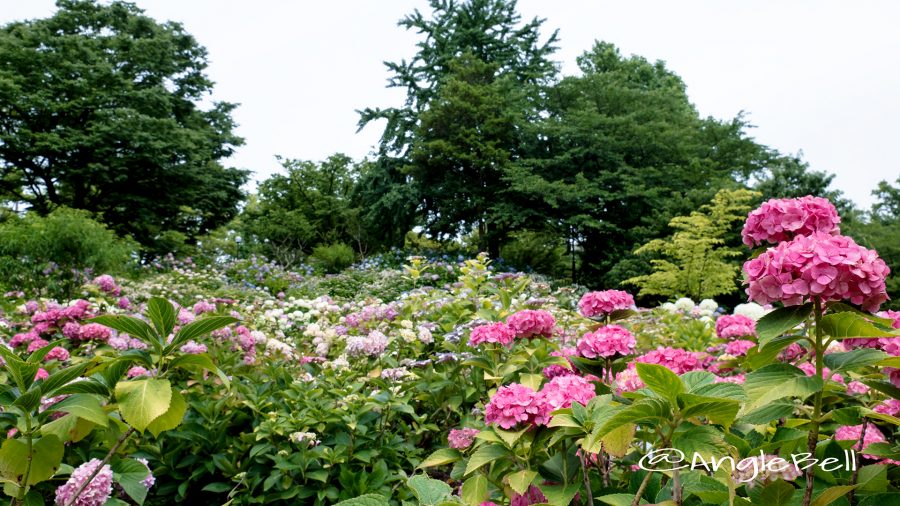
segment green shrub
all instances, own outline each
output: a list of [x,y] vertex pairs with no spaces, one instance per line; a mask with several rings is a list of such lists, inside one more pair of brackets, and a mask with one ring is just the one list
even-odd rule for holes
[[535,271],[553,277],[565,277],[569,272],[571,259],[566,256],[565,246],[558,243],[554,237],[544,234],[526,231],[514,234],[512,241],[501,248],[501,256],[503,261],[521,271]]
[[355,251],[347,244],[338,242],[327,245],[321,245],[314,248],[311,257],[317,266],[327,273],[337,273],[353,264],[356,259]]
[[11,215],[0,226],[0,284],[7,289],[15,289],[50,297],[70,298],[78,287],[91,276],[104,273],[116,274],[125,271],[135,258],[135,246],[131,241],[119,239],[113,232],[91,218],[87,212],[60,207],[45,217],[30,213],[22,217]]

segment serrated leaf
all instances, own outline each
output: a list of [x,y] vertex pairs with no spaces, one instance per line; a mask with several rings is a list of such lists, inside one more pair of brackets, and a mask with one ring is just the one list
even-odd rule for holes
[[172,397],[172,389],[168,380],[148,378],[144,379],[120,381],[115,388],[115,395],[120,412],[125,421],[139,432],[143,432],[154,420],[168,411]]
[[226,388],[230,388],[230,381],[223,371],[216,366],[208,355],[204,353],[198,354],[183,354],[178,356],[169,363],[169,369],[175,369],[179,368],[187,370],[207,370],[217,375],[220,379]]
[[826,334],[837,339],[856,338],[865,338],[898,337],[898,333],[881,329],[877,327],[860,314],[849,312],[844,312],[827,315],[821,318],[820,328]]
[[431,467],[449,464],[462,459],[464,457],[457,449],[443,448],[437,450],[420,463],[418,467],[421,468]]
[[108,416],[98,398],[92,395],[84,394],[74,394],[48,407],[46,411],[53,412],[60,412],[79,417],[100,426],[105,427],[108,425]]
[[637,401],[633,404],[623,409],[614,415],[604,424],[593,431],[596,433],[595,437],[601,438],[612,431],[626,424],[652,422],[660,423],[669,420],[672,415],[671,405],[665,399],[651,398],[644,398]]
[[636,369],[638,375],[647,387],[657,394],[675,404],[677,400],[677,395],[685,392],[685,387],[680,378],[673,372],[667,368],[656,364],[636,363]]
[[64,445],[55,435],[46,435],[33,441],[30,454],[27,444],[24,439],[6,439],[0,448],[0,476],[21,485],[21,481],[24,477],[29,460],[31,460],[31,468],[26,485],[33,485],[51,478],[56,472],[61,464],[64,452]]
[[146,429],[157,438],[161,432],[173,429],[180,425],[186,412],[187,404],[179,391],[173,389],[171,392],[171,399],[168,409],[161,415],[151,421]]
[[449,485],[441,481],[433,479],[423,475],[416,475],[407,479],[407,485],[413,492],[421,505],[434,505],[438,504],[442,501],[449,499],[452,495],[452,490]]
[[537,471],[525,470],[521,470],[517,472],[509,475],[507,477],[510,487],[517,493],[523,496],[537,475]]
[[767,424],[772,421],[791,416],[796,408],[792,402],[788,401],[774,401],[741,416],[739,422],[754,425],[760,425]]
[[463,502],[469,506],[478,506],[488,498],[488,482],[487,477],[480,473],[466,479],[462,486],[461,495]]
[[813,376],[808,376],[799,368],[786,364],[772,364],[746,375],[743,387],[748,396],[749,400],[744,406],[742,412],[749,413],[766,404],[785,397],[797,397],[802,400],[823,388],[824,382],[821,377]]
[[152,322],[159,336],[165,338],[171,334],[174,328],[176,321],[176,312],[174,307],[167,299],[160,297],[153,297],[148,301],[147,306],[146,315]]
[[802,323],[812,314],[813,308],[812,302],[798,306],[791,306],[779,308],[772,311],[763,316],[756,324],[758,339],[758,345],[760,350],[764,349],[766,344]]
[[859,487],[859,492],[874,493],[878,493],[887,491],[888,481],[887,474],[888,466],[883,464],[873,464],[859,468],[858,478],[857,482]]
[[176,334],[172,341],[165,349],[165,353],[169,353],[173,350],[178,348],[189,340],[196,339],[200,337],[239,321],[235,318],[228,316],[208,316],[197,320],[182,327]]
[[466,467],[464,475],[467,476],[482,467],[500,458],[505,457],[510,455],[508,451],[504,446],[497,444],[487,444],[479,447],[470,457]]
[[342,501],[334,504],[334,506],[391,506],[387,498],[381,495],[375,494],[365,494],[360,496]]
[[824,356],[824,362],[826,366],[832,370],[832,373],[837,373],[845,371],[852,371],[877,364],[889,355],[879,350],[868,348],[861,348],[847,352],[829,353]]
[[148,324],[142,320],[133,317],[122,315],[102,315],[86,320],[91,323],[98,323],[105,326],[139,339],[147,343],[155,346],[159,346],[159,339],[154,329]]
[[554,506],[566,506],[570,505],[575,495],[577,494],[581,487],[581,483],[572,483],[574,484],[560,485],[545,485],[547,484],[537,485],[546,498],[548,503]]
[[138,505],[142,505],[147,496],[148,488],[142,483],[150,474],[149,469],[142,463],[132,459],[122,459],[111,465],[114,481],[119,484],[129,497],[133,499]]
[[852,486],[839,486],[831,487],[827,489],[813,499],[810,506],[826,506],[831,503],[844,496],[852,490],[856,489],[857,485]]

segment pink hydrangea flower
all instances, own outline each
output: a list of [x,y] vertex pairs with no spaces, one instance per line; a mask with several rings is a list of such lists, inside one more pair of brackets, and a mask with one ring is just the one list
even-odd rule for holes
[[827,199],[817,197],[807,196],[806,197],[787,199],[771,199],[749,214],[742,230],[742,237],[745,245],[752,247],[767,243],[773,244],[789,240],[797,236],[808,235],[815,233],[835,234],[839,233],[840,218],[833,204]]
[[137,461],[142,463],[147,468],[148,476],[140,482],[149,490],[155,483],[155,478],[152,473],[152,471],[149,466],[148,460],[144,458],[135,458]]
[[514,493],[510,501],[510,506],[529,506],[533,504],[539,504],[546,503],[547,499],[541,491],[540,489],[533,485],[530,484],[524,495]]
[[133,366],[127,371],[126,376],[128,378],[133,378],[141,376],[145,376],[148,377],[152,376],[151,372],[145,368],[140,366]]
[[101,291],[118,295],[120,291],[120,289],[116,284],[114,279],[111,275],[105,274],[95,278],[91,283],[98,287]]
[[69,360],[70,354],[67,349],[57,346],[56,346],[44,357],[44,361],[56,360],[60,361],[64,361]]
[[[830,379],[840,384],[845,384],[845,379],[841,375],[836,373],[832,375],[830,369],[823,366],[822,374],[822,378],[826,380]],[[806,362],[796,366],[803,371],[807,376],[811,377],[816,374],[816,367],[813,363]]]
[[858,381],[851,381],[847,386],[847,393],[854,395],[863,395],[869,392],[870,388],[866,385]]
[[744,315],[734,314],[736,315],[724,315],[718,318],[716,322],[716,332],[718,337],[724,339],[729,339],[756,336],[756,328],[754,320]]
[[32,330],[26,333],[20,333],[16,334],[12,337],[8,343],[10,347],[15,348],[32,341],[40,338],[38,333],[37,333]]
[[511,315],[506,319],[506,323],[515,331],[517,337],[523,338],[542,337],[551,337],[553,334],[553,329],[555,325],[555,319],[549,312],[542,310],[522,310]]
[[536,425],[546,425],[549,420],[550,409],[543,397],[529,387],[519,384],[513,384],[506,386],[500,387],[485,407],[485,421],[489,424],[498,425],[504,429],[510,429],[521,423]]
[[579,309],[582,315],[589,318],[602,315],[607,315],[619,310],[629,309],[635,306],[633,298],[629,293],[619,290],[606,290],[589,292],[583,295],[578,303]]
[[714,383],[726,383],[743,384],[745,381],[745,374],[736,374],[738,375],[728,376],[724,377],[718,376],[714,379]]
[[893,320],[892,327],[895,329],[900,329],[900,311],[886,310],[878,313],[875,315],[880,317]]
[[491,324],[481,325],[474,327],[471,331],[469,342],[469,346],[476,346],[482,343],[495,343],[508,346],[513,342],[516,332],[508,323],[493,323]]
[[884,282],[890,270],[876,252],[860,246],[848,237],[817,233],[809,236],[799,236],[788,242],[781,243],[744,264],[743,269],[748,279],[747,295],[757,303],[764,304],[780,301],[787,306],[802,304],[815,298],[825,302],[830,301],[847,300],[873,312],[888,299]]
[[199,354],[207,352],[207,345],[197,343],[193,340],[191,340],[180,347],[180,351],[187,354]]
[[633,334],[626,329],[618,325],[607,325],[584,335],[578,342],[576,346],[577,351],[580,356],[588,358],[607,358],[632,354],[636,346],[636,339]]
[[895,416],[900,413],[900,400],[894,399],[887,399],[882,403],[874,407],[873,411],[880,413]]
[[690,371],[702,369],[703,365],[700,354],[682,349],[678,348],[664,347],[660,347],[634,359],[639,362],[661,365],[680,375]]
[[75,322],[68,322],[63,326],[62,331],[63,335],[68,339],[77,340],[81,338],[81,325]]
[[805,354],[806,350],[801,346],[797,343],[792,343],[783,350],[778,354],[778,359],[784,362],[792,362],[797,358]]
[[95,340],[104,341],[108,340],[111,334],[110,329],[98,323],[90,323],[81,327],[78,338],[82,340]]
[[39,338],[34,340],[33,340],[28,344],[27,351],[29,353],[36,351],[50,344],[49,342],[43,339]]
[[633,363],[630,363],[627,368],[616,374],[615,380],[616,390],[619,395],[625,392],[632,392],[644,388],[645,385],[639,376]]
[[[543,369],[543,374],[546,378],[551,379],[560,376],[577,374],[574,370],[574,365],[573,367],[569,360],[570,368],[560,365],[554,364]],[[565,347],[550,353],[551,356],[564,357],[566,358],[577,355],[577,350],[573,347]]]
[[49,376],[49,372],[42,368],[39,368],[35,376],[35,381],[47,379]]
[[[102,506],[112,493],[113,474],[110,466],[104,465],[74,502],[74,506]],[[74,470],[70,478],[56,490],[56,505],[67,505],[81,486],[101,464],[100,459],[92,459]]]
[[117,307],[124,310],[127,310],[131,308],[131,302],[128,297],[120,297],[117,301]]
[[451,430],[448,436],[448,444],[450,448],[457,449],[464,449],[470,447],[473,442],[476,435],[480,432],[478,429],[470,428],[464,428],[460,429],[451,429]]
[[595,386],[586,378],[576,375],[565,375],[553,378],[546,384],[542,388],[539,393],[549,406],[551,411],[570,407],[574,401],[586,406],[591,399],[596,396]]
[[[874,424],[868,423],[863,440],[862,450],[863,450],[862,456],[880,461],[881,458],[876,456],[864,453],[864,450],[873,443],[882,443],[887,441],[879,429]],[[863,424],[851,426],[841,426],[835,432],[834,438],[839,441],[846,440],[859,441],[862,431]],[[858,449],[855,444],[853,449]]]
[[757,345],[756,343],[746,340],[735,340],[728,342],[725,348],[725,352],[730,355],[735,356],[741,356],[746,355],[747,351]]
[[205,313],[214,312],[216,311],[216,305],[206,301],[198,301],[193,307],[193,311],[195,315],[200,315]]

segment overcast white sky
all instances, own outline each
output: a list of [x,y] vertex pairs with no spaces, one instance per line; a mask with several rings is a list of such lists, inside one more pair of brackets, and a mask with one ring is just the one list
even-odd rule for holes
[[[879,180],[896,180],[900,173],[898,157],[900,100],[900,3],[892,0],[856,2],[815,0],[691,1],[520,0],[519,7],[525,18],[546,17],[545,30],[560,29],[558,58],[564,74],[576,73],[575,58],[599,39],[617,44],[624,54],[639,54],[651,60],[663,59],[687,83],[689,96],[702,115],[729,119],[742,110],[748,111],[756,140],[785,152],[802,151],[813,169],[836,173],[835,186],[866,208],[873,201],[870,193]],[[209,50],[209,75],[217,82],[213,98],[242,104],[234,114],[246,143],[231,160],[233,165],[253,170],[258,180],[280,169],[274,155],[318,161],[337,151],[359,159],[371,151],[381,132],[376,124],[356,134],[357,108],[399,105],[403,92],[384,88],[388,74],[381,62],[412,56],[417,38],[396,26],[396,22],[415,7],[428,11],[426,0],[339,0],[317,1],[265,0],[136,0],[137,4],[156,19],[180,21]],[[53,0],[0,0],[0,22],[51,15],[55,8]]]

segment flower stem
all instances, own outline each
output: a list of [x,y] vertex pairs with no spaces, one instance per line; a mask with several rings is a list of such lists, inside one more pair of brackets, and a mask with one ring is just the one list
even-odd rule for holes
[[25,411],[24,415],[26,427],[27,455],[28,455],[26,468],[15,502],[17,505],[24,504],[24,499],[33,461],[33,440],[34,438],[31,423],[31,417],[29,413]]
[[[819,298],[814,298],[814,305],[815,333],[815,347],[814,345],[816,375],[822,379],[824,350],[823,341],[823,334],[821,328],[822,306]],[[807,448],[811,458],[815,458],[815,452],[818,439],[821,413],[822,409],[822,400],[824,385],[823,388],[816,392],[814,396],[814,409],[811,421],[812,426],[808,437]],[[810,506],[812,498],[814,483],[815,466],[809,466],[806,471],[806,485],[802,504],[805,506]]]
[[[854,468],[849,485],[852,486],[856,485],[858,480],[859,466],[859,453],[854,454]],[[861,452],[863,449],[865,436],[868,422],[865,416],[862,420],[862,426],[857,448],[857,452]],[[848,494],[848,501],[851,506],[854,504],[854,490],[851,489]]]
[[132,433],[136,432],[134,428],[132,427],[120,437],[101,462],[94,470],[90,476],[85,480],[64,506],[72,506],[76,501],[80,495],[102,469],[109,462],[112,457],[118,450],[124,442]]

